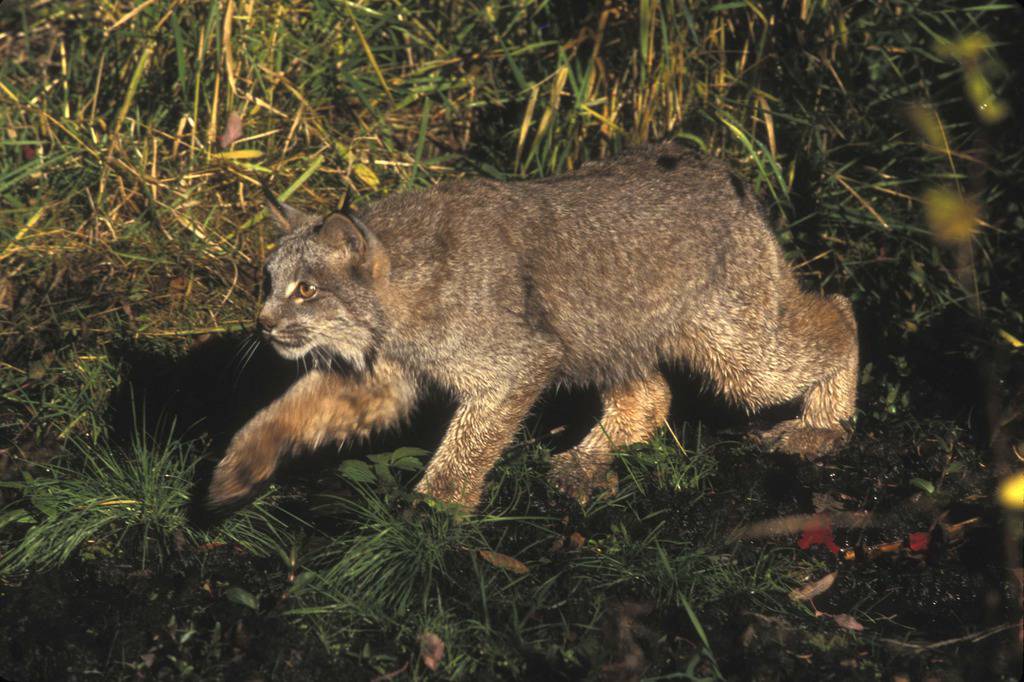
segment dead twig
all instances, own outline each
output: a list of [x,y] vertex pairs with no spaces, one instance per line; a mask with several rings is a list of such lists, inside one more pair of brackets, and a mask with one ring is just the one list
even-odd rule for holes
[[890,645],[921,652],[931,650],[962,643],[974,643],[1013,628],[1023,627],[1021,621],[1003,624],[978,632],[935,642],[911,642],[888,638],[878,638],[882,642]]

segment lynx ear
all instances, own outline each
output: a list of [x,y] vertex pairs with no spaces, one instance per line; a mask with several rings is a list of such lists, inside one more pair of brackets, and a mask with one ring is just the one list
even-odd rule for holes
[[265,181],[261,179],[260,183],[266,204],[267,211],[277,227],[285,233],[291,232],[311,220],[311,216],[300,210],[279,202],[274,194]]
[[389,261],[382,244],[373,232],[352,212],[332,214],[319,226],[315,230],[315,234],[337,248],[343,248],[349,251],[374,279],[386,276],[389,270]]

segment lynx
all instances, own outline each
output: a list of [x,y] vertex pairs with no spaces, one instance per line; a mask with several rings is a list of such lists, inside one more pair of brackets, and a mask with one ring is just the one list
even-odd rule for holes
[[567,494],[582,500],[605,481],[616,448],[647,440],[666,419],[671,395],[661,370],[681,362],[705,378],[726,398],[750,410],[799,399],[801,414],[760,434],[776,450],[808,456],[823,454],[848,439],[854,414],[858,365],[857,327],[848,299],[836,295],[824,297],[801,289],[750,190],[721,162],[669,143],[635,148],[613,159],[583,164],[578,170],[549,179],[509,182],[466,178],[389,196],[356,213],[347,209],[319,217],[279,203],[268,193],[269,214],[286,233],[266,263],[271,289],[257,319],[263,335],[285,358],[314,360],[315,367],[236,433],[214,474],[207,499],[212,506],[237,504],[270,478],[284,459],[329,443],[358,438],[402,421],[429,382],[449,389],[459,404],[446,434],[415,489],[428,496],[469,510],[478,506],[487,476],[542,391],[552,385],[596,385],[604,404],[601,420],[572,450],[551,456],[550,481]]

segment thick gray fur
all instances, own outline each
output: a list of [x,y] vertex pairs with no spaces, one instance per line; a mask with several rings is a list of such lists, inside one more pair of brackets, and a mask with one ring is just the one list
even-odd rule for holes
[[[666,417],[670,393],[658,368],[684,362],[734,402],[752,410],[796,399],[802,400],[802,415],[761,435],[772,447],[814,457],[845,441],[854,414],[857,368],[856,324],[848,300],[803,292],[786,262],[757,201],[724,163],[669,144],[638,147],[610,160],[588,163],[571,173],[549,179],[506,183],[476,178],[444,182],[429,189],[389,195],[355,216],[344,212],[318,217],[271,205],[271,214],[288,232],[266,263],[273,286],[259,318],[271,341],[286,358],[339,359],[355,371],[347,376],[323,367],[312,372],[239,431],[215,474],[209,500],[218,505],[241,499],[272,475],[282,458],[328,442],[357,437],[402,420],[427,381],[449,388],[459,402],[457,413],[417,489],[438,499],[472,509],[479,501],[486,476],[539,394],[551,384],[598,386],[606,407],[601,422],[574,450],[553,457],[552,483],[581,499],[605,483],[613,449],[648,438]],[[306,300],[288,295],[297,281],[317,285],[317,295]]]

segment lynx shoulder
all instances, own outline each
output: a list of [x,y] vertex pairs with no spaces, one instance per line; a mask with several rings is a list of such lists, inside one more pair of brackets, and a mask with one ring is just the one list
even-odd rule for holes
[[214,474],[208,500],[218,506],[243,500],[272,474],[283,459],[329,442],[340,442],[392,425],[409,412],[424,384],[437,383],[454,392],[459,406],[417,489],[430,496],[470,508],[478,504],[486,477],[541,392],[552,383],[597,385],[605,408],[599,424],[572,450],[552,456],[551,480],[568,494],[582,499],[605,480],[614,449],[647,439],[666,418],[671,394],[659,368],[681,362],[702,375],[728,399],[751,410],[799,399],[801,415],[761,434],[773,448],[810,457],[826,452],[846,440],[854,413],[858,356],[855,320],[848,299],[802,291],[757,203],[722,162],[667,144],[641,147],[551,179],[504,183],[478,179],[445,182],[426,190],[394,194],[355,214],[348,210],[317,217],[270,200],[270,213],[287,234],[266,262],[272,286],[258,318],[261,331],[283,357],[332,360],[349,370],[341,374],[322,362],[237,433]]

